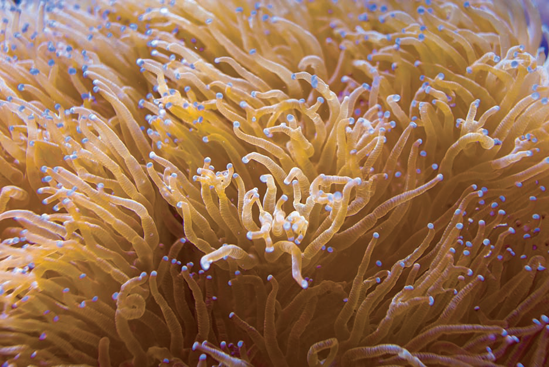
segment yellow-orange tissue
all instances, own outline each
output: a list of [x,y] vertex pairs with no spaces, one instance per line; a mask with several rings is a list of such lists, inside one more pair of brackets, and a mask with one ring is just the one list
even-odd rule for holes
[[549,63],[544,49],[549,33],[531,0],[412,1],[294,0],[257,1],[169,0],[22,1],[0,3],[0,366],[259,366],[546,366],[549,362],[549,224]]

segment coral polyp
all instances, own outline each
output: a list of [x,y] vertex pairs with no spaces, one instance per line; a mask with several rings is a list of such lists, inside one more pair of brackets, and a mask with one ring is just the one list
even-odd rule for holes
[[549,178],[549,63],[542,45],[549,35],[532,1],[387,1],[317,0],[229,1],[101,0],[85,2],[65,1],[1,2],[0,57],[0,362],[5,366],[265,366],[545,366],[549,361],[548,190]]

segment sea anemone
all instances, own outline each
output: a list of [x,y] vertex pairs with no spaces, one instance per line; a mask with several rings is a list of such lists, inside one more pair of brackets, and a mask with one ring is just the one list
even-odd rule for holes
[[549,361],[549,275],[546,269],[549,246],[549,64],[541,44],[549,34],[531,0],[412,1],[292,0],[258,1],[162,0],[28,1],[18,4],[2,1],[0,42],[0,363],[7,366],[239,366],[546,366]]

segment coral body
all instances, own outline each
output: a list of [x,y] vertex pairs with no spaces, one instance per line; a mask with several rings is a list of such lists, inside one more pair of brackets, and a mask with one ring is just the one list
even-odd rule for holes
[[544,34],[539,14],[531,1],[369,1],[333,0],[213,1],[98,0],[89,2],[53,1],[1,2],[0,48],[0,359],[4,366],[258,366],[546,366],[549,362],[549,275],[546,269],[549,246],[549,76],[545,53],[539,48]]

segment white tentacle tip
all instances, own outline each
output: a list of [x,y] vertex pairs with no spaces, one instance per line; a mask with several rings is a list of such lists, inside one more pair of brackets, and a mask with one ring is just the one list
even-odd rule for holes
[[211,266],[212,261],[211,261],[207,258],[204,255],[200,261],[201,266],[203,270],[208,271]]

